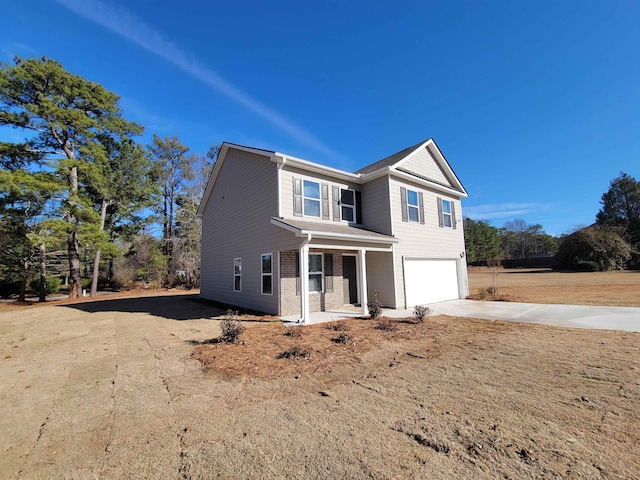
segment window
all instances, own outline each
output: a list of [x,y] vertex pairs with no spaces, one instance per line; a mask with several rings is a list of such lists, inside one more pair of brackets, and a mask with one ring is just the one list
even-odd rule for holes
[[309,292],[323,292],[323,261],[322,254],[310,253],[309,256]]
[[261,274],[262,294],[267,295],[272,295],[273,276],[272,259],[272,254],[268,253],[261,256]]
[[304,180],[303,185],[303,195],[304,215],[307,216],[320,217],[320,184],[309,180]]
[[442,199],[442,212],[443,226],[451,228],[453,223],[452,220],[452,212],[451,201]]
[[235,258],[234,261],[234,291],[239,292],[241,291],[242,265],[242,258]]
[[409,222],[420,222],[419,207],[419,196],[417,192],[412,190],[407,189],[407,196],[408,218]]
[[355,220],[355,193],[353,190],[349,190],[341,189],[341,196],[340,200],[341,210],[341,218],[343,221],[354,222]]

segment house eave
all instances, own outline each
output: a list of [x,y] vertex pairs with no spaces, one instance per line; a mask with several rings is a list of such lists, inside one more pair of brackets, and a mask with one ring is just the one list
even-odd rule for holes
[[385,238],[378,238],[365,235],[349,234],[334,232],[329,233],[321,230],[303,229],[290,225],[276,218],[272,218],[270,223],[295,234],[296,237],[308,237],[310,236],[315,239],[336,240],[344,240],[349,241],[391,245],[400,241],[396,238],[391,237]]

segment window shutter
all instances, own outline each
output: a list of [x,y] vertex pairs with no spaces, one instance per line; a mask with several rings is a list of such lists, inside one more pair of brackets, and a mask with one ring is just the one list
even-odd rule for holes
[[324,262],[325,284],[325,292],[329,293],[333,292],[333,254],[325,253],[323,257],[324,257]]
[[450,202],[451,208],[452,227],[454,229],[456,229],[456,222],[455,209],[455,205],[453,201]]
[[296,270],[295,268],[296,274],[296,295],[299,295],[301,286],[300,283],[300,263],[299,252],[295,251],[295,260]]
[[405,187],[401,187],[401,199],[402,217],[402,221],[404,222],[408,222],[408,213],[407,194],[407,190]]
[[439,196],[437,199],[438,217],[439,223],[439,227],[443,227],[444,225],[443,217],[442,204],[442,200]]
[[302,180],[299,178],[293,178],[293,202],[294,200],[293,212],[294,216],[303,216],[302,188]]
[[329,220],[329,201],[328,184],[324,183],[321,186],[321,197],[322,203],[321,207],[322,213],[322,219]]
[[423,198],[423,194],[422,192],[418,192],[419,202],[419,221],[421,224],[425,224],[424,207]]
[[333,199],[333,220],[336,221],[340,221],[341,217],[340,212],[340,191],[339,187],[335,186],[334,185],[332,189]]
[[356,212],[356,223],[358,224],[362,224],[362,215],[361,202],[361,198],[362,196],[360,191],[355,191],[355,200],[356,206],[355,204]]

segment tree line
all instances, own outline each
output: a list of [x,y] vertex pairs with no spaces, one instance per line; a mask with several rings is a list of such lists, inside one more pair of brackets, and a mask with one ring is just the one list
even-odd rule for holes
[[[144,146],[137,140],[145,129],[142,125],[125,119],[119,106],[119,97],[99,84],[65,70],[60,63],[46,57],[24,59],[16,57],[13,64],[0,64],[0,126],[15,129],[24,140],[17,142],[0,142],[0,282],[5,287],[17,286],[20,300],[24,300],[30,282],[38,291],[40,300],[44,300],[48,290],[57,288],[56,279],[65,278],[71,298],[79,297],[85,288],[93,297],[100,286],[118,287],[130,281],[153,282],[166,287],[182,284],[195,287],[199,284],[200,226],[196,213],[218,151],[215,145],[204,155],[193,153],[175,137],[160,137],[154,134],[150,145]],[[161,225],[162,236],[151,234],[155,225]]]
[[543,256],[555,256],[554,268],[567,270],[600,271],[624,268],[640,268],[640,182],[626,173],[622,173],[610,182],[610,187],[602,196],[600,202],[602,206],[596,216],[594,224],[580,229],[570,234],[554,237],[545,233],[540,225],[531,225],[520,219],[504,223],[503,228],[498,228],[485,221],[478,221],[468,218],[464,218],[464,229],[467,260],[469,264],[477,264],[506,259],[525,259]]

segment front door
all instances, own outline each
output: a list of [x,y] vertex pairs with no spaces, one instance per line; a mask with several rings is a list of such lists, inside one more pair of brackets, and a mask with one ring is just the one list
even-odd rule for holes
[[354,256],[345,255],[343,258],[343,291],[345,304],[357,304],[358,302],[357,273],[356,266],[356,257]]

